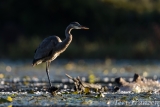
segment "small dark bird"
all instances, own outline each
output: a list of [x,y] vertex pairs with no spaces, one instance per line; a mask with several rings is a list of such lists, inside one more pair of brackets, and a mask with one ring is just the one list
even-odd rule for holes
[[48,79],[50,86],[51,88],[52,86],[49,75],[49,68],[51,61],[52,61],[63,52],[64,52],[71,42],[72,41],[72,37],[71,33],[70,33],[72,29],[90,29],[81,25],[77,22],[73,22],[71,23],[67,26],[67,27],[65,31],[65,35],[66,37],[62,42],[61,39],[57,36],[50,36],[46,38],[41,42],[39,46],[35,51],[35,53],[32,65],[35,66],[44,62],[46,62],[46,71]]

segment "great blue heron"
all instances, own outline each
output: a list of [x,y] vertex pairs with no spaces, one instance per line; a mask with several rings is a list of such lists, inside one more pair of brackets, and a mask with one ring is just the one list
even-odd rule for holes
[[72,37],[71,33],[70,33],[72,29],[90,29],[81,25],[77,22],[73,22],[71,23],[67,26],[67,27],[65,31],[65,35],[66,37],[62,42],[61,39],[57,36],[50,36],[46,38],[41,42],[39,46],[35,51],[35,53],[32,65],[34,66],[40,64],[44,62],[46,62],[46,71],[48,79],[50,86],[51,88],[52,86],[49,75],[49,68],[51,61],[52,61],[63,52],[64,52],[71,42],[72,41]]

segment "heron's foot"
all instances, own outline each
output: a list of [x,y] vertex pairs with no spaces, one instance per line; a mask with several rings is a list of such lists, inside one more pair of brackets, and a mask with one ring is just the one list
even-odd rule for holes
[[51,87],[50,86],[48,90],[52,95],[56,95],[57,91],[58,91],[58,87],[52,86]]

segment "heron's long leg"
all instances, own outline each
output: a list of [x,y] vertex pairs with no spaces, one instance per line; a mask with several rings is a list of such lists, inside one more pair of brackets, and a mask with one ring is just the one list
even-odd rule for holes
[[47,61],[46,64],[46,71],[48,79],[50,86],[51,88],[52,86],[49,75],[49,70],[50,62]]

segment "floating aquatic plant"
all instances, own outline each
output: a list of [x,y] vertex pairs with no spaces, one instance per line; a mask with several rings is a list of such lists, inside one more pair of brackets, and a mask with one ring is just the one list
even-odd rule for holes
[[11,97],[9,96],[5,97],[7,98],[0,98],[0,104],[3,103],[9,103],[13,101]]

